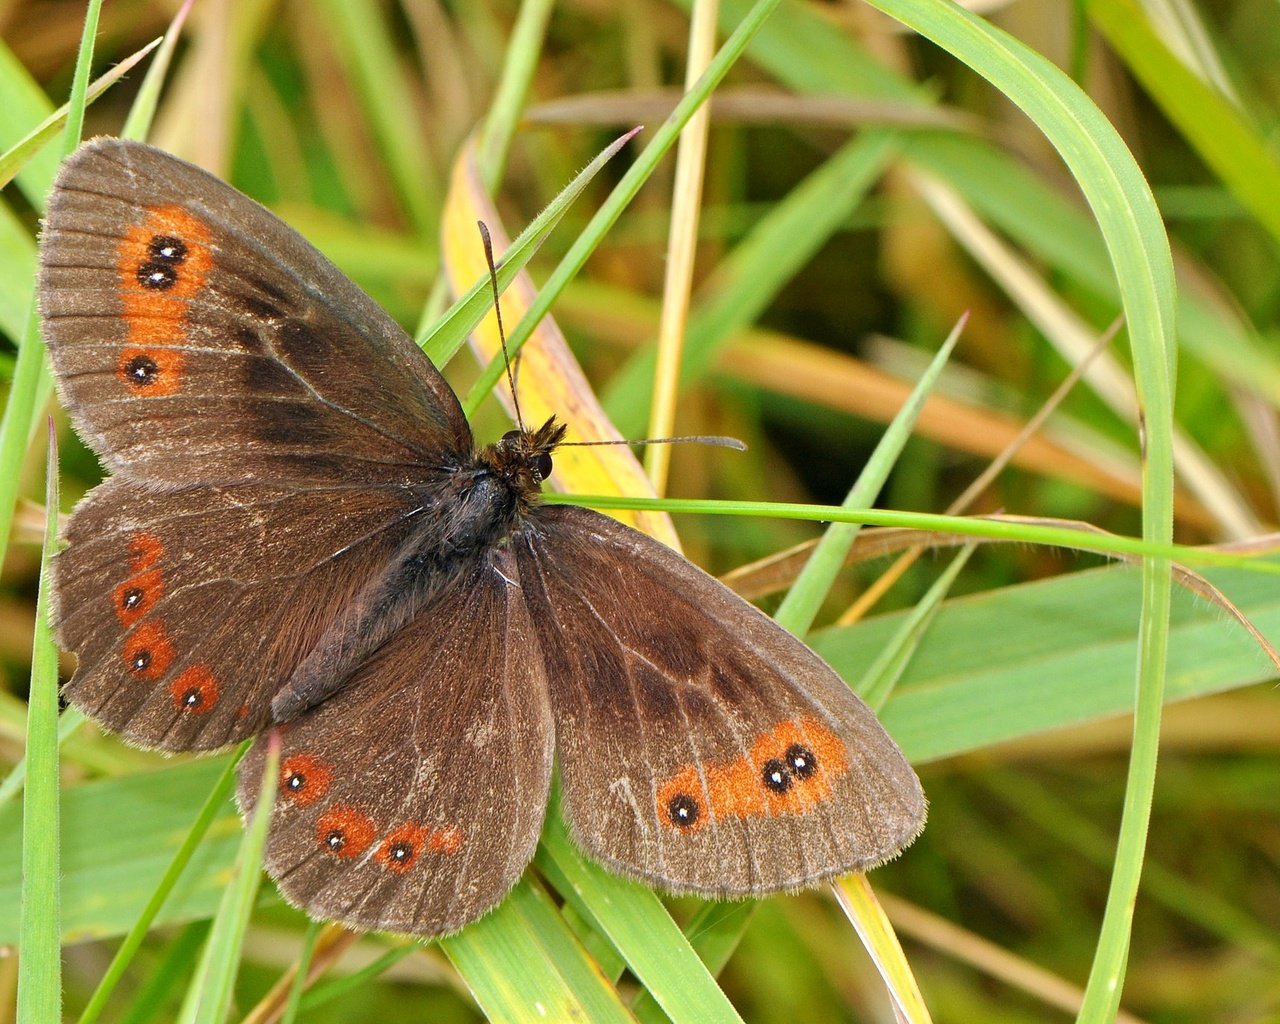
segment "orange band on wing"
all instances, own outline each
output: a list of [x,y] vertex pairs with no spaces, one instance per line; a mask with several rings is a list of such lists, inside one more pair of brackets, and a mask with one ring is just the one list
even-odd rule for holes
[[679,831],[693,832],[714,820],[769,815],[804,814],[830,797],[834,781],[847,773],[849,765],[845,745],[838,735],[815,719],[785,720],[755,739],[745,757],[725,763],[683,766],[657,789],[657,808],[660,820]]
[[127,339],[117,362],[117,377],[133,395],[153,396],[174,394],[180,386],[183,367],[182,352],[173,350],[186,343],[189,303],[206,285],[213,262],[209,227],[180,206],[170,204],[147,208],[142,223],[128,227],[118,247],[116,269]]

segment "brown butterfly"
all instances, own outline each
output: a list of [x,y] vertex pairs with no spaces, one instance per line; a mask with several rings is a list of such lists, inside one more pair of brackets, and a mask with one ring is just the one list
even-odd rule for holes
[[[538,503],[563,425],[513,431],[478,452],[454,392],[412,340],[338,269],[271,213],[209,174],[147,145],[98,138],[64,163],[51,197],[40,250],[39,304],[61,396],[77,428],[111,473],[72,513],[54,566],[58,638],[80,661],[64,694],[79,709],[136,744],[169,750],[216,750],[279,726],[284,746],[266,864],[285,896],[314,915],[365,928],[438,936],[470,923],[502,900],[534,856],[556,761],[560,765],[566,820],[583,851],[612,868],[674,891],[729,897],[793,889],[890,859],[921,831],[926,803],[914,772],[865,704],[809,648],[699,569],[651,538],[587,509]],[[259,741],[240,766],[239,804],[252,812],[266,755]]]

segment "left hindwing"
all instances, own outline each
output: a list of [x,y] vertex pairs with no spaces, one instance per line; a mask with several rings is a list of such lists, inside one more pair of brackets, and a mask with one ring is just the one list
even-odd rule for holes
[[[516,882],[534,854],[547,803],[552,767],[552,727],[542,669],[509,553],[497,553],[454,581],[352,676],[338,693],[283,728],[280,782],[269,833],[265,865],[285,896],[312,914],[360,928],[436,936],[457,930],[495,906]],[[240,766],[238,800],[247,818],[258,795],[267,742],[260,738]]]
[[542,648],[555,722],[566,817],[577,840],[590,855],[610,865],[675,890],[727,897],[787,889],[878,864],[896,854],[924,827],[925,801],[914,772],[870,710],[816,654],[758,610],[660,543],[597,513],[579,507],[539,507],[515,540],[522,592]]

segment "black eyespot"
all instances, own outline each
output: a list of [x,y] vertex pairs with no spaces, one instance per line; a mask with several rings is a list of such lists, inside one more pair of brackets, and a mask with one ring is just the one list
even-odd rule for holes
[[149,357],[144,355],[138,355],[129,360],[125,367],[126,374],[133,383],[141,385],[149,385],[155,381],[159,371],[157,363]]
[[176,265],[182,263],[186,258],[188,250],[186,244],[180,239],[173,236],[157,235],[150,240],[148,247],[148,252],[152,260]]
[[817,770],[818,765],[816,757],[812,750],[800,744],[794,744],[789,747],[784,756],[786,763],[792,774],[801,779],[806,779],[812,776]]
[[202,706],[205,698],[202,692],[197,688],[192,688],[183,693],[179,701],[185,709],[195,709]]
[[285,780],[285,788],[294,793],[302,791],[306,787],[307,783],[306,777],[301,772],[293,771]]
[[696,824],[701,815],[701,809],[699,803],[691,796],[687,794],[679,794],[670,800],[667,806],[667,811],[670,821],[678,827],[686,829]]
[[339,829],[334,829],[327,834],[323,841],[326,847],[332,852],[336,853],[340,851],[345,847],[347,840],[344,832]]
[[791,788],[793,781],[786,763],[777,759],[769,759],[762,767],[761,772],[764,784],[770,791],[780,794],[785,793]]
[[549,478],[552,472],[553,466],[553,461],[551,456],[546,453],[541,453],[534,458],[534,468],[540,480],[545,480]]
[[130,667],[137,672],[145,671],[151,663],[152,659],[152,655],[150,651],[146,649],[138,649],[131,660]]
[[124,591],[121,597],[121,605],[124,610],[131,610],[137,607],[144,597],[144,593],[142,589],[137,587],[132,587]]
[[137,281],[145,288],[162,291],[170,289],[178,280],[177,271],[169,263],[158,260],[152,260],[139,265],[137,269]]
[[394,844],[390,849],[388,855],[390,859],[397,863],[403,863],[412,859],[415,853],[415,849],[411,843],[401,841]]

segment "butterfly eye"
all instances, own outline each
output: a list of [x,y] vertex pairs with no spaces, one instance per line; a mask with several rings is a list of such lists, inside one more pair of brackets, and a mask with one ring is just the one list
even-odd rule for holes
[[778,794],[786,793],[791,787],[793,782],[791,773],[786,763],[778,759],[769,759],[762,767],[761,772],[764,784],[772,792]]
[[784,756],[786,763],[792,774],[801,779],[806,779],[812,776],[817,770],[817,760],[812,750],[800,744],[794,744],[789,747]]
[[500,440],[502,442],[509,442],[522,436],[522,430],[514,429],[503,434]]
[[673,824],[683,829],[688,829],[697,824],[701,814],[700,804],[691,796],[683,793],[672,798],[668,803],[667,812],[670,819]]
[[544,480],[548,479],[552,472],[553,466],[553,461],[551,456],[546,453],[541,453],[534,458],[534,468],[540,480]]

